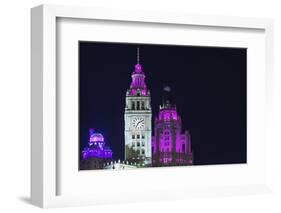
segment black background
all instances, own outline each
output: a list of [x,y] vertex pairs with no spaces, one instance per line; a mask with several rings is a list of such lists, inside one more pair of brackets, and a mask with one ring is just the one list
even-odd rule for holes
[[204,47],[157,45],[91,42],[79,42],[79,111],[80,133],[79,137],[80,151],[88,144],[88,129],[92,128],[103,134],[107,143],[113,151],[114,160],[124,159],[124,120],[125,94],[130,85],[132,72],[137,61],[136,48],[140,47],[140,59],[146,78],[146,83],[151,93],[153,120],[158,112],[159,106],[162,100],[162,87],[167,85],[171,87],[178,112],[181,116],[183,131],[187,128],[190,132],[195,165],[210,164],[246,163],[246,63],[247,49],[229,48]]

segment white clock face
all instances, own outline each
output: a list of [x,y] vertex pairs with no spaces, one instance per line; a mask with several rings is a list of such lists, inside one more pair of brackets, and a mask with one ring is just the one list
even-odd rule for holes
[[145,121],[143,117],[133,117],[132,122],[132,127],[136,129],[140,130],[144,129],[145,125]]

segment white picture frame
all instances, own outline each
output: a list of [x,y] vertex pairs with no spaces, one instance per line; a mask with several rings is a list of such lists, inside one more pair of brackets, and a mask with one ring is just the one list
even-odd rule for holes
[[[257,175],[262,174],[262,178],[257,178],[251,185],[250,180],[255,174],[245,177],[245,182],[237,176],[237,182],[216,183],[208,185],[208,181],[200,187],[197,183],[194,188],[187,184],[180,190],[167,183],[167,189],[163,190],[156,187],[151,195],[140,194],[133,196],[129,186],[124,186],[124,191],[118,191],[109,195],[103,194],[83,195],[83,190],[79,195],[73,194],[58,194],[59,174],[61,168],[58,164],[59,154],[57,150],[57,116],[58,99],[57,90],[58,86],[57,73],[57,33],[57,22],[60,18],[72,20],[76,19],[83,20],[118,21],[119,24],[124,22],[143,23],[151,23],[160,27],[189,26],[197,26],[203,28],[222,29],[230,31],[237,30],[257,30],[262,32],[264,37],[260,40],[265,41],[264,50],[264,65],[261,69],[261,75],[266,74],[266,79],[260,78],[250,78],[253,85],[263,81],[264,87],[260,88],[260,92],[265,95],[261,100],[262,105],[258,110],[254,110],[249,120],[261,112],[270,112],[272,107],[273,57],[273,21],[269,19],[246,18],[236,17],[223,17],[166,13],[157,13],[145,11],[126,11],[120,10],[66,6],[42,5],[31,9],[31,51],[32,61],[31,65],[32,81],[32,109],[31,128],[32,132],[31,155],[31,200],[33,204],[44,208],[53,207],[100,204],[98,203],[133,202],[152,200],[173,199],[200,196],[207,196],[237,194],[248,194],[270,192],[271,182],[270,161],[266,161],[268,153],[264,154],[262,164]],[[194,173],[193,178],[200,180],[200,176],[208,174],[213,171],[219,174],[230,172],[246,172],[257,165],[251,164],[245,166],[241,165],[212,167],[212,166],[196,168],[188,171]],[[140,176],[154,178],[167,172],[174,172],[175,174],[186,173],[186,168],[173,169],[165,168],[158,171],[151,171],[140,170],[115,173],[115,177],[121,179],[125,176]],[[266,133],[266,129],[272,125],[270,113],[262,118],[266,128],[262,136],[265,142],[264,147],[270,146],[270,138]],[[111,178],[109,173],[97,173],[98,180]],[[254,156],[261,145],[257,141],[257,148],[249,147]],[[261,130],[259,125],[253,130]],[[252,170],[257,172],[257,167]],[[73,191],[78,189],[73,186]],[[204,45],[208,45],[208,39]],[[249,105],[251,111],[253,106]],[[118,196],[119,192],[123,196]],[[168,191],[171,195],[167,196]]]

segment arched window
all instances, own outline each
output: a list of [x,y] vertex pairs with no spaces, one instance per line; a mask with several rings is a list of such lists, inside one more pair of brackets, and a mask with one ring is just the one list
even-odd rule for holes
[[140,108],[140,103],[141,102],[137,101],[137,110],[141,109]]

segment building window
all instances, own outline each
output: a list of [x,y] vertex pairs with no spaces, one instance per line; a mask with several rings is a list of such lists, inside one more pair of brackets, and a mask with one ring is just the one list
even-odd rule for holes
[[135,147],[135,143],[133,141],[132,143],[132,147]]
[[140,135],[137,135],[137,139],[140,139]]
[[139,147],[140,146],[140,142],[137,142],[137,146]]
[[145,150],[143,148],[142,150],[142,154],[144,155],[145,154]]
[[145,146],[145,144],[146,143],[142,142],[142,146]]
[[135,110],[135,102],[133,100],[132,105],[132,110]]
[[140,154],[140,150],[137,150],[137,154]]
[[141,105],[142,110],[144,110],[145,109],[144,104],[144,100],[143,102],[142,100]]
[[142,135],[142,139],[146,138],[145,137],[145,135]]
[[132,135],[132,139],[135,139],[135,135]]
[[141,109],[140,108],[140,103],[141,102],[137,101],[137,110]]
[[185,144],[182,144],[182,152],[185,152]]

